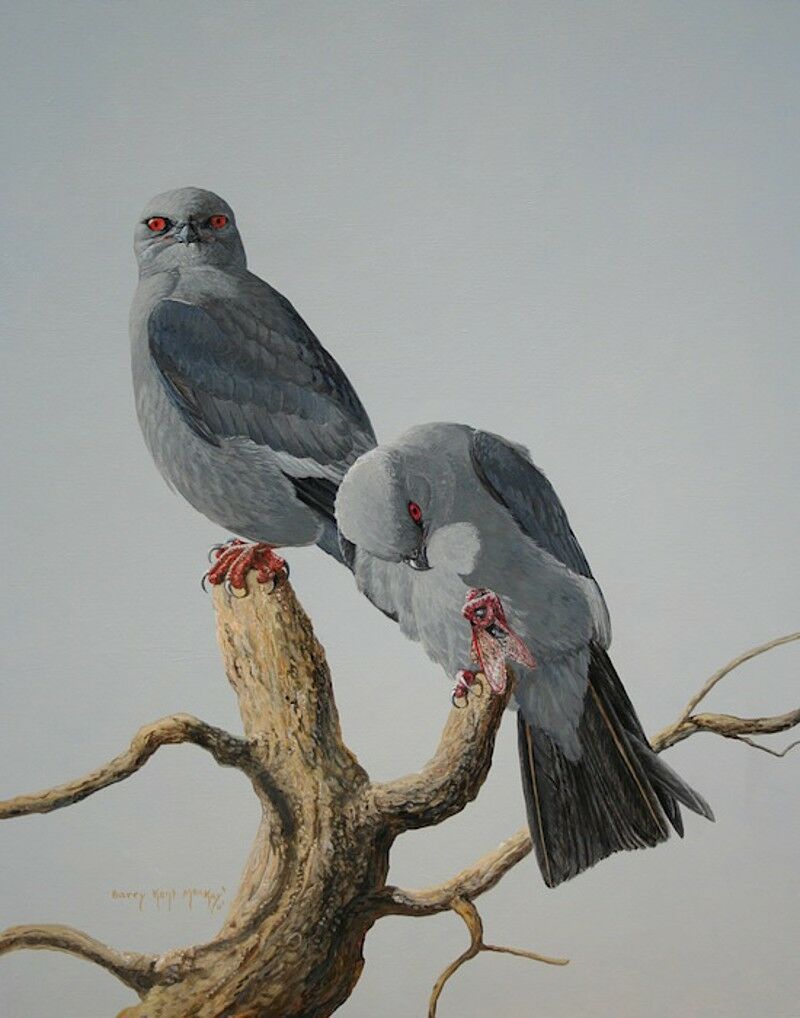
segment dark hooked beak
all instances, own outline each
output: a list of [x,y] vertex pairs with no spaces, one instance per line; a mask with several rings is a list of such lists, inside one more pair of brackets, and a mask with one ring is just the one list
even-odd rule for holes
[[199,243],[201,238],[197,228],[191,221],[180,225],[174,237],[178,242],[186,244]]
[[426,546],[422,544],[414,555],[403,559],[403,562],[416,571],[427,571],[432,568],[428,560]]

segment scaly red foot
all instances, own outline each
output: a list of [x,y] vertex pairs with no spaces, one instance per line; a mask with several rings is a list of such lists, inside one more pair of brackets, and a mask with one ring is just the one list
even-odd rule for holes
[[452,690],[451,701],[454,707],[461,707],[465,706],[470,694],[483,695],[483,686],[477,673],[471,670],[461,669],[456,673],[456,683]]
[[251,543],[238,539],[233,539],[225,543],[214,547],[211,552],[212,565],[203,578],[204,589],[206,581],[213,585],[225,584],[227,590],[236,596],[246,596],[246,575],[251,570],[255,570],[258,583],[272,582],[274,586],[282,575],[288,578],[289,570],[286,561],[276,554],[271,546],[263,543]]
[[467,593],[462,614],[472,627],[472,651],[474,659],[494,692],[500,694],[505,691],[507,679],[506,660],[515,661],[530,668],[536,668],[535,659],[525,643],[509,626],[499,597],[492,591],[482,588],[472,588]]

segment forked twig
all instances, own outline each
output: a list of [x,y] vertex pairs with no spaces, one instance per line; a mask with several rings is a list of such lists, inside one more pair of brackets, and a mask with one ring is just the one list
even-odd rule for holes
[[450,908],[462,918],[470,934],[470,944],[464,952],[446,967],[434,985],[429,1002],[428,1018],[435,1018],[437,1012],[438,1002],[445,985],[455,972],[467,962],[482,952],[506,953],[551,965],[562,966],[569,964],[569,959],[549,957],[535,952],[509,947],[487,944],[483,940],[484,929],[482,919],[473,902],[465,897],[457,897],[452,900]]
[[699,704],[717,684],[731,672],[748,661],[779,646],[800,640],[800,632],[795,632],[774,639],[743,652],[721,668],[710,677],[695,696],[691,698],[676,723],[677,726],[686,721]]
[[794,632],[774,639],[750,649],[737,656],[713,674],[690,700],[676,721],[662,730],[650,740],[653,748],[660,751],[671,746],[700,731],[706,731],[743,742],[776,756],[783,756],[799,743],[794,742],[781,751],[776,751],[752,740],[748,736],[781,732],[800,724],[800,708],[781,715],[758,718],[740,718],[734,715],[709,713],[693,714],[694,710],[719,682],[740,666],[756,657],[780,646],[800,640],[800,632]]

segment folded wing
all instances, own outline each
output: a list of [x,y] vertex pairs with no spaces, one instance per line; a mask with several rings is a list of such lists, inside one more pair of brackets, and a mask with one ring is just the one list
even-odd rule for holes
[[169,298],[157,303],[148,320],[149,349],[169,397],[193,432],[206,443],[219,446],[231,441],[246,441],[269,449],[283,472],[293,483],[300,499],[332,519],[336,488],[349,464],[376,442],[368,416],[341,368],[322,347],[288,302],[279,305],[279,322],[266,323],[236,303],[209,299],[200,306]]

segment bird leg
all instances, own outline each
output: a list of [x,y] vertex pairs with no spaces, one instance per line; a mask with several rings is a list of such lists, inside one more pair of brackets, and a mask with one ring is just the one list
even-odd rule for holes
[[515,661],[530,668],[536,667],[536,661],[527,646],[508,624],[501,601],[495,593],[483,588],[472,588],[467,593],[462,613],[472,628],[472,653],[493,691],[499,694],[505,691],[507,678],[506,671],[506,661]]
[[273,586],[277,583],[280,573],[288,577],[289,572],[287,564],[284,559],[274,553],[273,547],[264,543],[249,543],[237,538],[211,548],[212,565],[203,578],[203,586],[207,582],[213,585],[225,584],[229,592],[237,596],[246,596],[246,574],[255,569],[258,583],[272,582]]

